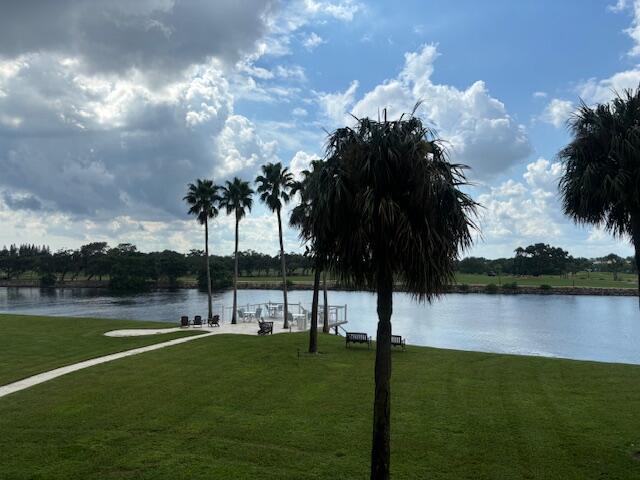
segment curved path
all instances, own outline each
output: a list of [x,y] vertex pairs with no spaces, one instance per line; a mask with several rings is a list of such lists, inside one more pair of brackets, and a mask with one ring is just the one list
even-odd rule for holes
[[[225,325],[215,328],[204,327],[200,329],[190,328],[189,331],[198,331],[202,330],[203,334],[184,337],[143,347],[136,348],[87,360],[31,376],[12,383],[0,386],[0,398],[10,394],[45,382],[54,379],[63,375],[96,365],[139,354],[208,337],[212,335],[228,333],[232,334],[257,335],[257,326],[253,323],[242,323],[235,325]],[[179,327],[175,328],[155,329],[138,329],[118,330],[106,332],[105,336],[118,337],[149,335],[169,333],[184,330]],[[283,333],[289,331],[274,327],[274,333]]]

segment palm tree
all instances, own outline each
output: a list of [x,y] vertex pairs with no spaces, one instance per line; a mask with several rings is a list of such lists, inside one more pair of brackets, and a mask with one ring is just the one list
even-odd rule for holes
[[617,237],[629,236],[634,244],[636,265],[640,267],[640,87],[635,90],[627,90],[617,95],[611,102],[590,107],[583,103],[568,122],[573,137],[569,144],[558,153],[563,163],[564,171],[559,183],[564,213],[579,224],[591,224],[602,227]]
[[214,184],[212,180],[202,179],[197,179],[195,184],[189,184],[187,195],[183,198],[190,207],[188,213],[196,216],[199,223],[205,227],[205,260],[207,281],[208,301],[208,319],[212,320],[212,301],[211,280],[209,262],[208,233],[208,220],[214,218],[218,215],[218,210],[216,206],[219,200],[217,193],[218,187]]
[[[312,162],[310,171],[306,170],[302,172],[303,180],[292,183],[291,194],[299,193],[300,203],[292,211],[290,219],[290,225],[299,228],[301,240],[311,243],[307,247],[307,254],[312,257],[314,276],[309,343],[309,353],[317,353],[317,332],[320,276],[326,265],[327,252],[330,247],[329,242],[321,234],[320,222],[325,219],[316,214],[325,208],[320,204],[323,200],[321,186],[324,162],[317,160]],[[325,311],[326,309],[326,293],[325,295]]]
[[234,262],[234,282],[233,303],[232,324],[237,324],[237,290],[238,268],[238,257],[239,223],[242,218],[246,215],[247,211],[251,211],[253,201],[252,196],[254,192],[250,187],[248,182],[239,180],[236,176],[232,182],[227,181],[225,186],[221,188],[220,207],[226,209],[227,214],[235,213],[235,239]]
[[283,284],[284,312],[284,323],[283,328],[288,328],[288,306],[286,276],[286,270],[281,217],[281,210],[283,205],[289,202],[293,176],[285,166],[284,169],[282,165],[279,161],[278,163],[268,163],[262,166],[262,174],[255,179],[258,186],[257,191],[260,195],[261,201],[266,204],[271,211],[277,213],[279,235],[281,264]]
[[324,174],[322,210],[315,214],[327,220],[312,234],[331,238],[334,243],[330,257],[332,269],[342,281],[358,287],[370,287],[376,291],[378,319],[375,367],[375,388],[371,466],[371,479],[388,479],[390,460],[390,404],[392,295],[395,282],[399,282],[419,300],[430,301],[442,292],[454,279],[454,263],[460,252],[472,243],[471,233],[475,226],[472,219],[477,204],[460,189],[465,185],[464,166],[449,163],[441,142],[413,113],[396,121],[387,121],[385,111],[384,120],[358,119],[355,126],[338,129],[329,136]]

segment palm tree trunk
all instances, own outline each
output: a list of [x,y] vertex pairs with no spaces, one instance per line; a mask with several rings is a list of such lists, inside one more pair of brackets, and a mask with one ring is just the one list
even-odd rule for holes
[[207,278],[208,303],[208,320],[212,320],[212,300],[211,279],[209,261],[208,233],[208,222],[205,218],[205,259]]
[[328,310],[328,299],[326,273],[326,269],[323,273],[323,295],[324,299],[323,322],[323,333],[329,333]]
[[234,282],[233,303],[232,324],[237,324],[237,291],[238,269],[238,247],[239,225],[239,220],[236,212],[235,237],[235,243],[234,266]]
[[639,306],[640,308],[640,214],[631,216],[632,228],[632,240],[634,245],[636,269],[638,274],[638,286]]
[[285,258],[283,242],[283,237],[281,219],[280,209],[278,209],[277,214],[279,233],[280,250],[281,260],[281,264],[283,283],[283,288],[284,308],[283,312],[284,316],[284,321],[283,328],[285,329],[289,328],[288,315],[288,303],[287,292],[286,269]]
[[316,264],[314,275],[313,294],[311,314],[311,322],[309,342],[309,353],[317,353],[317,338],[318,334],[317,330],[318,322],[318,308],[319,298],[320,276],[320,270]]
[[391,369],[391,320],[392,310],[393,278],[391,272],[387,272],[378,276],[377,295],[377,311],[379,320],[377,329],[376,346],[374,414],[373,423],[373,437],[371,459],[371,480],[388,480],[390,476],[390,389]]

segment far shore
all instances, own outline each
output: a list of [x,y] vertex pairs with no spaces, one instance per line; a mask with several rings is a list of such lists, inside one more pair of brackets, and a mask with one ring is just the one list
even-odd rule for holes
[[[473,294],[495,294],[518,295],[522,294],[535,295],[580,295],[603,296],[638,296],[638,290],[634,287],[597,287],[575,286],[543,286],[519,285],[515,287],[511,284],[507,283],[502,285],[485,285],[463,284],[450,285],[446,293]],[[105,280],[69,280],[50,288],[87,288],[108,289],[109,283]],[[277,282],[255,282],[242,280],[238,282],[238,289],[281,290],[281,284]],[[0,280],[0,287],[21,288],[36,288],[41,287],[36,280]],[[183,282],[176,286],[172,286],[161,282],[153,288],[157,290],[176,289],[198,289],[197,284],[190,282]],[[294,282],[288,286],[288,290],[312,290],[312,285],[308,282]],[[331,284],[327,286],[327,290],[344,291],[358,291],[362,290],[338,284]],[[395,291],[403,291],[402,287],[398,285]]]

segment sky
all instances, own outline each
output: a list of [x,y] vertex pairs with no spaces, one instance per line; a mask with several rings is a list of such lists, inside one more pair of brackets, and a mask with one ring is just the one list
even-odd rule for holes
[[[614,91],[637,87],[640,81],[640,0],[584,1],[449,1],[257,0],[57,0],[3,0],[0,21],[0,246],[15,243],[48,244],[52,249],[75,248],[90,242],[135,243],[142,251],[203,249],[203,233],[182,200],[189,182],[206,177],[220,184],[235,177],[253,181],[263,163],[281,161],[297,175],[314,159],[323,157],[327,131],[353,123],[353,117],[372,116],[385,108],[393,119],[422,101],[417,113],[447,142],[451,160],[469,165],[470,192],[481,205],[475,244],[465,255],[511,256],[516,247],[541,242],[563,247],[575,256],[632,255],[628,239],[615,239],[595,226],[577,226],[563,216],[556,187],[562,168],[555,155],[571,139],[565,123],[581,100],[590,105],[610,101]],[[278,249],[277,218],[256,200],[251,214],[240,224],[240,248],[274,254]],[[227,255],[233,251],[233,218],[222,213],[212,224],[211,252]],[[286,251],[303,251],[295,230],[285,228]]]

